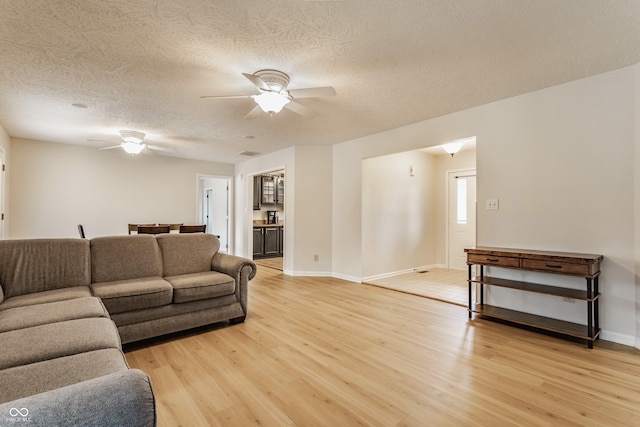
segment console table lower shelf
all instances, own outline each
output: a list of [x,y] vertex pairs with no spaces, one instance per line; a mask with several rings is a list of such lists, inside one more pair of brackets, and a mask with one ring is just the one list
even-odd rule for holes
[[468,311],[484,317],[506,321],[511,323],[530,327],[560,334],[586,340],[591,344],[599,337],[600,329],[592,327],[592,331],[590,335],[587,325],[569,322],[547,317],[532,314],[503,308],[484,304],[476,304]]

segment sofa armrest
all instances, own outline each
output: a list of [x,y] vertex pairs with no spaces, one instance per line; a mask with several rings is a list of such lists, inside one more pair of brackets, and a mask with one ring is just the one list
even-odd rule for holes
[[251,260],[247,258],[217,252],[212,259],[211,266],[212,270],[224,273],[234,278],[236,282],[236,293],[246,315],[247,312],[247,304],[248,282],[254,278],[257,272],[256,264]]
[[18,426],[25,422],[30,426],[155,426],[157,422],[156,416],[155,401],[149,378],[144,372],[136,369],[130,369],[35,395],[0,404],[0,425],[7,425],[13,422]]

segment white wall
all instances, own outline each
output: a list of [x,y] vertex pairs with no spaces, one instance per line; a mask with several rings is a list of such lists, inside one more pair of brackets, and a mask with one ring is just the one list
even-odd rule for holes
[[[252,220],[252,176],[275,170],[284,169],[285,178],[284,272],[291,275],[331,275],[331,238],[331,178],[332,174],[330,146],[297,146],[251,159],[236,165],[236,199],[237,213],[236,240],[238,253],[251,258],[252,244],[251,226]],[[314,255],[318,255],[318,262],[313,261]]]
[[[293,227],[295,249],[293,270],[291,273],[297,275],[317,275],[330,276],[332,268],[331,239],[332,218],[331,213],[332,197],[331,193],[332,181],[332,167],[331,163],[332,151],[331,146],[297,146],[295,150],[295,156],[296,168],[294,177],[295,191],[293,195],[294,208]],[[318,255],[318,261],[314,261],[314,255]],[[290,183],[291,179],[287,178],[286,185]],[[287,215],[287,221],[291,218]]]
[[[334,276],[360,281],[363,271],[361,228],[362,159],[387,154],[421,148],[472,135],[477,136],[478,203],[481,208],[487,198],[500,198],[500,211],[478,210],[478,244],[604,254],[602,281],[601,322],[603,338],[633,344],[636,335],[634,217],[634,171],[640,166],[634,163],[635,150],[634,67],[623,69],[451,114],[334,146],[333,223]],[[500,296],[507,306],[517,306],[526,302],[523,295]],[[548,311],[545,303],[534,304],[550,315],[556,311],[555,306]],[[581,311],[576,321],[582,321],[586,314]],[[566,307],[569,316],[573,316],[572,307]]]
[[139,155],[132,157],[121,150],[101,150],[64,144],[15,139],[11,143],[11,205],[8,213],[11,219],[7,238],[63,237],[78,237],[77,224],[83,224],[88,238],[103,235],[127,234],[127,223],[195,223],[197,219],[197,174],[233,176],[233,165],[156,156]]
[[[428,267],[436,263],[437,204],[436,206],[436,156],[419,151],[411,151],[397,154],[366,159],[362,161],[362,273],[364,281],[410,271],[415,268]],[[409,172],[413,167],[413,177]]]

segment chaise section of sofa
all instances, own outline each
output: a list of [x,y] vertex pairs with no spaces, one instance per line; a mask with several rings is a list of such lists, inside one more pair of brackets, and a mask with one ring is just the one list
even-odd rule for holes
[[[145,377],[146,385],[135,390],[119,390],[134,400],[153,401],[153,395],[145,373],[131,374],[122,350],[118,331],[102,301],[91,294],[90,247],[88,241],[79,239],[0,240],[0,398],[0,425],[27,422],[31,425],[108,425],[111,414],[94,409],[90,403],[80,408],[77,404],[90,397],[95,407],[113,401],[114,393],[106,384],[113,375]],[[155,413],[149,415],[147,410],[143,422],[136,425],[155,425]],[[121,380],[115,381],[111,379],[109,384],[128,384]],[[84,391],[91,395],[75,395]],[[135,425],[128,422],[119,425]]]
[[157,425],[155,401],[149,377],[140,370],[130,369],[95,378],[9,402],[0,404],[0,425],[25,425],[41,427],[57,426],[107,427],[105,426],[150,427]]

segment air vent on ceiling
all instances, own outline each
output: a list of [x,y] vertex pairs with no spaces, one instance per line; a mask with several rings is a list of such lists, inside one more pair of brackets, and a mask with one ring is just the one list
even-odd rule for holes
[[256,156],[262,154],[257,152],[251,151],[242,151],[244,152],[240,152],[239,155],[249,156],[251,157]]

